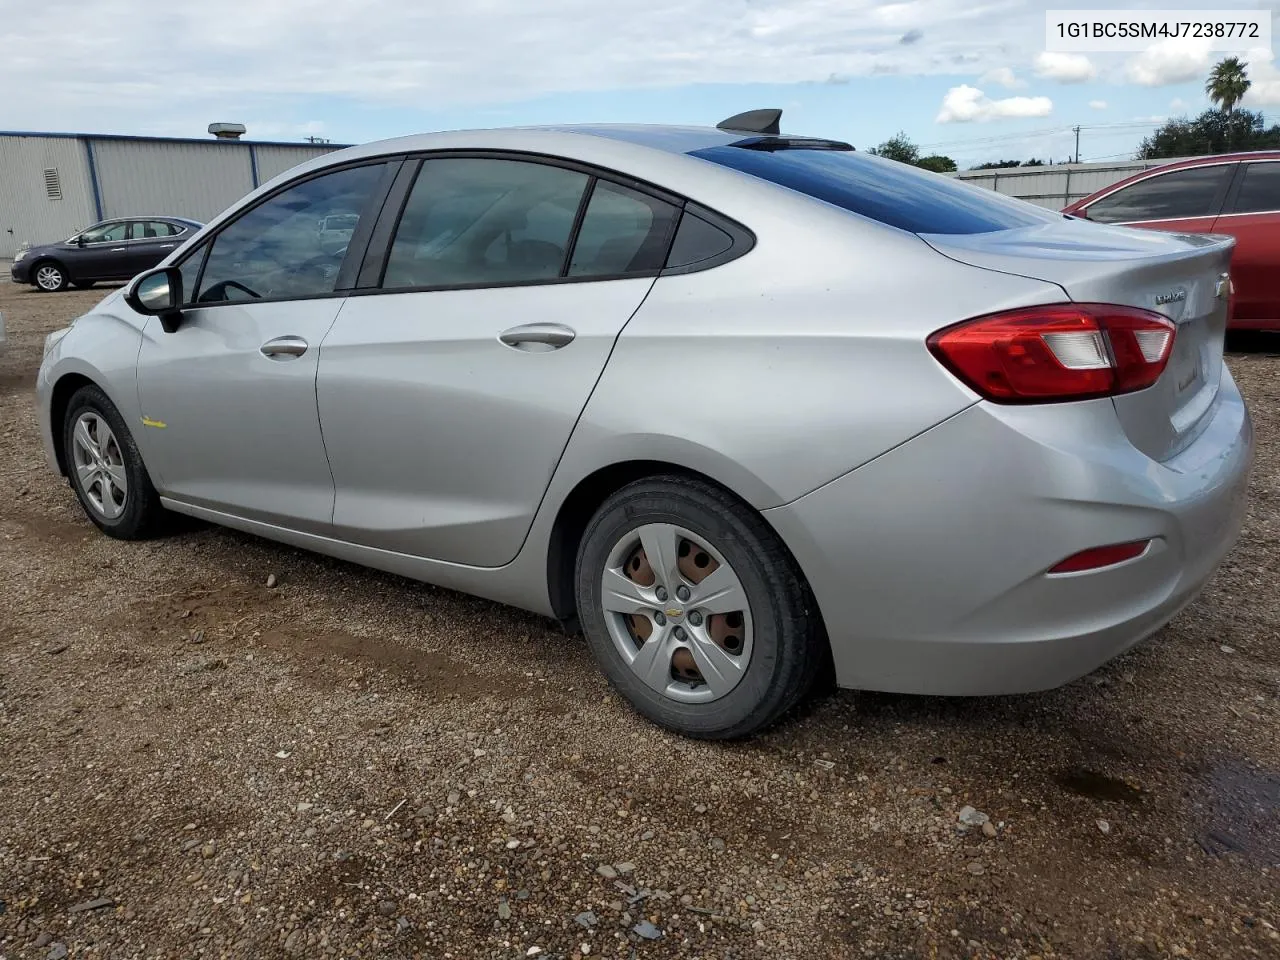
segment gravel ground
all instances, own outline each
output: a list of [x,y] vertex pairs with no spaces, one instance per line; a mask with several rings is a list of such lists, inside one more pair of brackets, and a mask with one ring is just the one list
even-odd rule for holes
[[1229,360],[1251,401],[1261,444],[1244,538],[1206,594],[1152,641],[1086,679],[1047,695],[967,701],[832,692],[761,739],[730,746],[686,742],[639,721],[596,674],[583,644],[531,615],[199,525],[157,542],[124,545],[97,534],[41,460],[30,389],[44,334],[102,297],[102,291],[46,295],[0,282],[10,339],[0,375],[0,867],[0,959],[78,957],[730,957],[1031,958],[1280,957],[1280,669],[1278,625],[1280,359],[1255,342]]

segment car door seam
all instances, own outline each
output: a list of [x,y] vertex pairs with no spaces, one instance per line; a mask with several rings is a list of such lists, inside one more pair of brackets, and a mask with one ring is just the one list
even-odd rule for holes
[[335,477],[325,438],[324,424],[320,411],[318,385],[325,341],[336,325],[341,314],[350,301],[350,296],[344,296],[329,325],[319,339],[316,348],[316,364],[313,379],[313,392],[316,420],[327,469],[330,476],[332,493],[330,509],[329,527],[333,527],[336,514],[336,501],[337,489]]

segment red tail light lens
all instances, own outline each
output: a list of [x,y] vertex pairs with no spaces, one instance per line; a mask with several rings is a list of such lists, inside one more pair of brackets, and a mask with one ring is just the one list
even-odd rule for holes
[[1079,572],[1107,567],[1141,556],[1147,549],[1151,541],[1144,540],[1092,548],[1075,554],[1063,560],[1048,571],[1053,574]]
[[988,400],[1005,403],[1027,403],[1077,400],[1108,396],[1144,389],[1157,381],[1168,361],[1176,333],[1175,325],[1162,315],[1135,308],[1102,304],[1061,304],[1026,308],[978,318],[941,330],[929,337],[928,346],[937,359],[968,386]]

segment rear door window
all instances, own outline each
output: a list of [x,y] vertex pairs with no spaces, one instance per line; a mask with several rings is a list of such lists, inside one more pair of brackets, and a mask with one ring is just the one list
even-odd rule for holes
[[887,225],[919,234],[974,234],[1018,228],[1060,219],[1060,215],[960,181],[889,160],[845,150],[807,149],[758,150],[726,145],[693,151],[691,155],[783,186]]
[[1280,211],[1280,162],[1246,163],[1238,194],[1231,212],[1242,214]]
[[568,277],[616,277],[658,272],[663,266],[672,225],[678,211],[675,206],[626,187],[605,181],[596,181],[574,246]]
[[1177,170],[1151,177],[1120,189],[1090,204],[1086,210],[1089,220],[1105,223],[1139,222],[1212,216],[1217,214],[1234,168],[1232,163]]

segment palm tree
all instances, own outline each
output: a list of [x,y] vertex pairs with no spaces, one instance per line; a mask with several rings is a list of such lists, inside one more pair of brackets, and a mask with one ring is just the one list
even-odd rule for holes
[[1222,111],[1230,116],[1235,105],[1240,102],[1246,92],[1251,86],[1251,82],[1248,78],[1245,66],[1238,57],[1230,57],[1222,60],[1214,67],[1205,85],[1205,91],[1212,102],[1219,104]]

